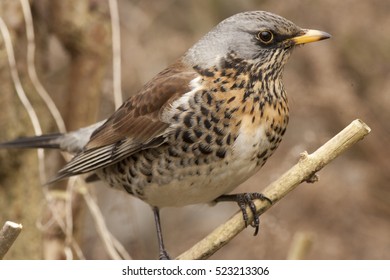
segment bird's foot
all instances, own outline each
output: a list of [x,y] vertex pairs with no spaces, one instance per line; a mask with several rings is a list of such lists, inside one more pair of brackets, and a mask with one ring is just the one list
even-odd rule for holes
[[161,250],[159,253],[159,260],[171,260],[171,259],[168,254],[166,250]]
[[243,215],[243,219],[245,223],[245,227],[247,227],[249,223],[248,212],[247,214],[246,206],[249,206],[250,210],[253,215],[253,220],[251,226],[255,228],[254,236],[258,235],[260,222],[259,216],[260,216],[257,212],[257,210],[253,200],[258,199],[263,201],[265,200],[272,204],[272,200],[260,193],[239,193],[241,194],[223,195],[219,197],[215,200],[216,202],[227,201],[236,201]]

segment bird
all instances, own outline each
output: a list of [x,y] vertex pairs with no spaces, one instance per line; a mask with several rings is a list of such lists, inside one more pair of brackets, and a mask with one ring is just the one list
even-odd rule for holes
[[219,23],[168,67],[160,72],[130,97],[107,119],[75,131],[20,138],[0,144],[0,148],[54,148],[73,153],[74,157],[65,165],[49,183],[80,174],[89,174],[89,178],[100,179],[113,188],[122,190],[150,205],[154,215],[160,259],[170,259],[164,244],[160,220],[160,209],[166,207],[179,207],[192,204],[231,201],[237,202],[247,227],[248,223],[247,205],[254,215],[253,226],[257,235],[259,227],[259,220],[253,201],[257,199],[273,202],[260,193],[230,194],[235,188],[259,170],[278,147],[286,131],[289,119],[288,101],[282,78],[285,64],[296,46],[331,38],[328,33],[318,30],[301,28],[292,22],[278,15],[264,11],[247,11],[229,17]]

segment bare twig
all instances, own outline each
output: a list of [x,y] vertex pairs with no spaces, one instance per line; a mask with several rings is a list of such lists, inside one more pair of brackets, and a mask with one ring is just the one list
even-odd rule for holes
[[[35,135],[41,135],[42,131],[38,116],[37,115],[22,86],[19,75],[17,70],[14,52],[11,38],[7,27],[0,16],[0,30],[4,39],[11,75],[17,94],[27,113],[32,123]],[[34,59],[35,44],[30,41],[34,39],[32,33],[32,21],[29,7],[25,6],[30,4],[22,1],[23,10],[26,17],[26,29],[29,30],[27,33],[28,40],[30,45],[28,49],[29,69],[29,74],[33,81],[35,78],[35,86],[38,86],[38,92],[42,93],[43,88],[40,84],[36,75],[35,66],[32,66]],[[46,200],[55,220],[60,224],[63,231],[65,232],[66,225],[62,222],[61,215],[55,208],[51,202],[52,197],[49,193],[47,186],[43,186],[43,191]],[[38,159],[38,165],[40,181],[42,184],[46,184],[46,170],[44,158],[45,154],[43,149],[37,149]],[[73,239],[72,241],[73,245],[75,243]],[[61,124],[59,128],[61,129]]]
[[43,86],[38,77],[35,66],[35,40],[34,29],[31,11],[30,4],[28,0],[20,0],[21,2],[26,25],[27,45],[27,64],[28,74],[35,89],[45,103],[53,117],[60,132],[64,133],[66,130],[64,122],[58,109],[54,102],[48,93]]
[[[267,201],[254,201],[259,214],[263,213],[290,192],[301,183],[310,180],[310,178],[327,164],[365,136],[370,132],[370,128],[366,124],[359,120],[355,120],[348,126],[313,153],[309,154],[306,152],[302,153],[299,162],[266,188],[263,194],[274,202],[271,206]],[[226,244],[245,228],[241,212],[238,212],[226,222],[217,228],[205,238],[177,258],[179,259],[206,259]],[[254,218],[248,210],[249,222]]]
[[22,229],[22,225],[9,221],[7,221],[0,232],[0,259],[3,259],[5,255],[8,251],[18,236]]
[[[67,259],[73,259],[73,253],[74,251],[79,259],[84,259],[82,251],[73,236],[72,194],[74,191],[74,186],[75,180],[71,180],[68,184],[66,195],[59,198],[56,194],[53,198],[53,192],[49,191],[47,186],[43,186],[43,192],[49,209],[52,214],[52,218],[47,222],[50,224],[55,221],[58,226],[65,235],[64,253]],[[64,122],[55,104],[39,80],[35,66],[35,37],[30,4],[28,0],[20,0],[23,10],[23,14],[25,19],[27,40],[27,64],[28,74],[34,87],[47,106],[55,121],[60,132],[65,132],[65,127]],[[12,77],[17,93],[27,112],[33,124],[34,130],[36,135],[42,134],[39,120],[32,105],[29,101],[22,86],[16,66],[15,58],[11,39],[8,29],[0,17],[0,30],[3,35],[8,56],[8,60]],[[115,102],[117,107],[122,103],[121,80],[120,49],[119,19],[117,1],[115,0],[110,0],[110,7],[112,22],[113,37],[114,91]],[[103,218],[100,211],[96,211],[96,204],[89,203],[88,205],[95,222],[99,235],[103,240],[108,252],[112,258],[131,258],[121,244],[108,230],[104,225]],[[40,181],[44,184],[46,180],[44,157],[44,151],[39,148],[38,153]],[[63,205],[61,201],[65,201],[64,214],[59,210],[59,205]],[[84,197],[91,197],[86,188],[83,193]],[[42,229],[49,225],[38,223],[38,227]],[[114,256],[111,252],[119,252],[119,256]]]
[[120,25],[117,0],[109,0],[109,8],[111,17],[112,37],[113,64],[113,89],[115,108],[117,109],[123,103],[121,85],[121,50],[120,43],[121,45],[120,36]]
[[[36,91],[45,103],[54,119],[59,131],[63,133],[66,132],[64,121],[56,105],[40,81],[35,67],[35,51],[36,47],[35,42],[35,36],[30,4],[28,0],[20,0],[22,7],[26,27],[27,45],[27,68],[29,77]],[[76,252],[79,247],[76,244],[72,236],[72,222],[69,223],[68,215],[66,215],[66,222],[62,222],[61,214],[57,213],[53,213],[58,210],[54,207],[53,208],[50,200],[52,197],[49,193],[48,187],[44,186],[43,188],[43,192],[48,203],[49,208],[58,223],[66,235],[66,245],[73,244]],[[72,254],[72,250],[67,246],[64,250],[67,259],[73,259]]]
[[[120,260],[125,259],[131,259],[131,257],[124,248],[122,244],[117,240],[115,238],[108,229],[103,216],[99,208],[88,191],[82,193],[85,200],[93,218],[96,226],[96,229],[104,245],[105,245],[106,251],[112,259]],[[87,190],[87,188],[83,188],[81,189]]]
[[[6,48],[8,60],[9,65],[12,79],[15,87],[16,92],[21,102],[25,108],[32,123],[34,131],[36,135],[41,135],[42,131],[39,120],[35,111],[29,100],[26,95],[22,86],[19,75],[17,70],[14,52],[11,37],[8,29],[3,19],[0,16],[0,30],[4,39],[4,43]],[[37,150],[39,161],[39,171],[40,179],[42,183],[46,182],[46,177],[44,159],[44,152],[42,148]]]

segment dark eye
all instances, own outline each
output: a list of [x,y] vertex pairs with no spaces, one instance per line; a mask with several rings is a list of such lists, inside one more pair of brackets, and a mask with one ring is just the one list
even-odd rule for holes
[[260,31],[257,35],[257,39],[262,42],[262,43],[267,44],[271,43],[274,37],[272,32],[270,31]]

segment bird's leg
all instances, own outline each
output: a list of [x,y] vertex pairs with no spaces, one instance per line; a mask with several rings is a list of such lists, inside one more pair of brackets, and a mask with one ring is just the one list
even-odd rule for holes
[[214,202],[231,201],[236,201],[243,215],[243,219],[245,223],[245,227],[249,226],[248,225],[248,215],[246,210],[246,206],[248,205],[253,215],[253,221],[250,225],[255,228],[254,236],[258,235],[259,227],[260,223],[259,214],[257,214],[257,210],[255,205],[253,201],[255,199],[259,199],[263,201],[265,200],[272,204],[272,201],[261,193],[239,193],[241,194],[236,194],[222,195],[214,200],[216,201]]
[[157,233],[158,242],[159,246],[159,259],[162,260],[169,260],[170,258],[166,250],[164,245],[161,227],[160,221],[159,208],[155,207],[153,207],[153,210],[155,222]]

